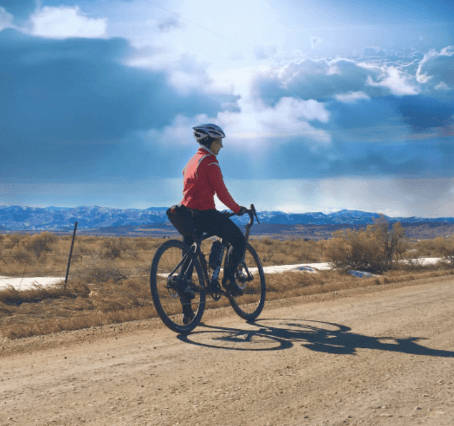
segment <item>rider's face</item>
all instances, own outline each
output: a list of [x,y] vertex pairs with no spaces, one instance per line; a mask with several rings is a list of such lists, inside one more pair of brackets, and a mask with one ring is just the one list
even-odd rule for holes
[[222,140],[220,137],[219,139],[215,139],[212,143],[210,147],[210,150],[216,155],[218,154],[220,150],[223,146],[222,144]]

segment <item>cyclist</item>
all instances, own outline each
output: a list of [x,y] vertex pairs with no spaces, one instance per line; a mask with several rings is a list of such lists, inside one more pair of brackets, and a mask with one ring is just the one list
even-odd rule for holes
[[[193,221],[198,237],[204,232],[216,235],[228,242],[231,246],[228,257],[229,261],[224,270],[222,285],[232,296],[240,296],[244,293],[235,281],[234,274],[245,252],[245,237],[239,228],[224,214],[215,209],[214,194],[218,196],[219,200],[237,214],[242,215],[248,210],[244,207],[240,206],[233,200],[224,183],[220,167],[216,157],[223,146],[222,141],[225,135],[222,129],[214,124],[203,124],[193,128],[196,141],[201,145],[198,151],[189,161],[183,171],[184,180],[183,199],[180,204],[193,211]],[[184,323],[189,322],[194,316],[190,303],[186,303],[182,300],[183,305]],[[183,240],[189,247],[194,243],[193,236],[184,236]],[[188,293],[186,297],[190,299],[192,295]]]

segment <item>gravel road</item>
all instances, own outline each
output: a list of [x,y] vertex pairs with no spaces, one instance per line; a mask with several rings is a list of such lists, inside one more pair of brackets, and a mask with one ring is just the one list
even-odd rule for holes
[[156,319],[0,343],[0,425],[7,425],[287,425],[454,425],[454,277],[443,277],[268,303],[256,324],[248,324],[238,318],[230,308],[206,312],[203,324],[188,336],[178,336],[165,328]]

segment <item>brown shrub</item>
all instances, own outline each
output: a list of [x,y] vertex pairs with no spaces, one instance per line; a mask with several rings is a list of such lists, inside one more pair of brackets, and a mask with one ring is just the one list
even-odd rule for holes
[[[78,236],[75,242],[72,264],[67,288],[60,286],[30,289],[26,292],[0,291],[0,327],[5,337],[16,338],[95,326],[136,319],[150,318],[156,316],[152,303],[149,286],[149,275],[151,262],[156,250],[166,239],[141,237],[137,238]],[[427,270],[419,265],[398,264],[400,269],[386,270],[386,277],[365,279],[353,277],[344,271],[324,271],[317,274],[291,272],[267,275],[267,300],[279,299],[369,285],[382,285],[389,282],[428,275]],[[35,251],[29,249],[30,235],[12,235],[5,235],[0,242],[2,252],[20,251],[28,253],[29,257],[25,265],[11,257],[4,257],[8,261],[2,264],[2,275],[23,275],[25,267],[28,275],[37,276],[41,274],[64,276],[71,242],[71,236],[57,236],[48,246],[53,252],[42,250],[39,259],[35,256]],[[318,241],[298,239],[281,240],[269,238],[255,238],[250,241],[261,258],[264,266],[304,263],[327,260],[329,252],[333,247],[329,240]],[[352,240],[359,247],[370,244],[379,252],[380,246],[373,237],[362,236]],[[230,305],[226,298],[214,303],[208,296],[206,308],[216,308]],[[339,247],[348,253],[352,249],[348,239],[341,237]],[[203,252],[208,256],[212,240],[203,241]],[[432,268],[430,274],[447,274],[447,270],[434,271],[438,266]]]
[[31,260],[31,256],[30,251],[23,247],[16,247],[11,251],[11,256],[16,262],[24,264],[29,263]]
[[92,264],[91,267],[79,269],[72,274],[72,277],[76,278],[76,280],[89,284],[103,283],[111,280],[116,283],[127,278],[128,277],[118,270],[113,264],[109,265]]
[[443,258],[452,266],[454,266],[454,237],[452,236],[448,238],[439,237],[434,239],[433,244],[435,247],[435,254]]
[[371,272],[380,273],[391,268],[393,257],[397,260],[407,248],[408,244],[406,239],[404,230],[400,223],[394,223],[392,232],[389,231],[388,222],[381,214],[379,219],[375,221],[374,225],[368,225],[366,230],[353,231],[350,229],[333,232],[333,239],[323,242],[324,254],[330,263],[331,262],[335,268],[342,269],[358,269]]
[[57,237],[53,233],[47,232],[41,232],[43,233],[31,235],[26,245],[27,250],[34,253],[35,257],[39,259],[41,255],[45,252],[52,252],[52,245],[57,241]]

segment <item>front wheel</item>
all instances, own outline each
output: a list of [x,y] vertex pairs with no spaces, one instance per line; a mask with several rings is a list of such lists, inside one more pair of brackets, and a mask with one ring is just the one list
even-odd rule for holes
[[260,314],[264,306],[266,290],[265,277],[262,265],[260,259],[255,250],[249,243],[246,243],[246,247],[244,259],[239,265],[235,275],[238,286],[243,289],[244,295],[237,297],[230,297],[230,303],[235,312],[242,318],[249,321],[257,318]]
[[202,270],[196,256],[186,244],[177,240],[169,240],[161,245],[156,252],[152,261],[150,279],[151,294],[156,311],[166,326],[177,333],[189,333],[198,325],[202,317],[205,306],[206,294],[200,290],[204,283]]

